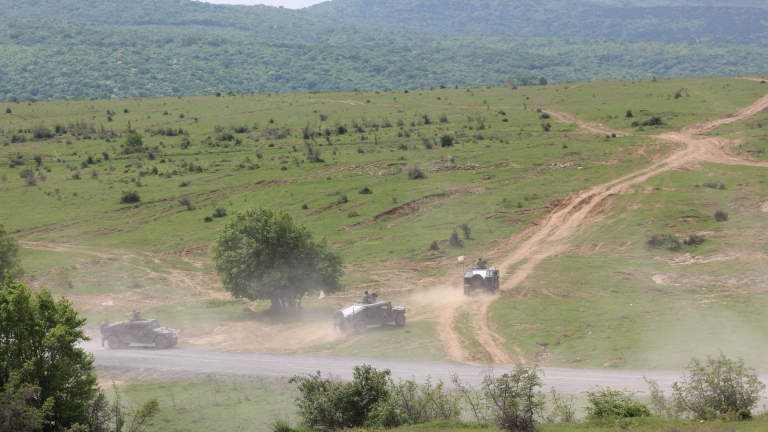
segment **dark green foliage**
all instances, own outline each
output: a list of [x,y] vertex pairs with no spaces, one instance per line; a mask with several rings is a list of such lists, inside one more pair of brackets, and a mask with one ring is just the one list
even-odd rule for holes
[[687,246],[694,246],[699,245],[705,242],[706,240],[704,236],[697,234],[690,234],[688,238],[682,242]]
[[631,110],[627,110],[626,113],[625,117],[628,118],[632,118],[633,116],[633,112]]
[[462,247],[464,246],[462,241],[459,236],[456,230],[454,229],[450,237],[449,238],[449,243],[451,246],[458,247]]
[[551,116],[547,113],[545,112],[541,114],[539,118],[542,119],[542,120],[551,118]]
[[459,225],[459,226],[463,233],[465,239],[467,239],[467,240],[471,238],[471,232],[472,232],[471,228],[468,223],[463,223]]
[[139,152],[143,151],[143,141],[141,136],[137,131],[129,130],[125,135],[123,149],[123,154],[130,154]]
[[723,222],[728,220],[730,215],[726,212],[722,210],[717,210],[714,215],[714,219],[718,222]]
[[682,249],[682,245],[677,237],[673,235],[661,234],[653,234],[647,239],[646,246],[651,249],[665,248],[672,251],[676,251]]
[[188,196],[182,196],[178,201],[179,204],[186,207],[188,211],[196,210],[195,209],[196,207]]
[[541,124],[542,130],[546,132],[550,131],[551,127],[551,123],[547,122],[548,123],[543,123]]
[[203,222],[212,222],[213,220],[214,219],[210,216],[205,216],[203,220],[205,221]]
[[389,398],[377,404],[369,416],[368,423],[380,427],[391,428],[411,424],[423,424],[436,421],[458,421],[461,416],[461,409],[460,400],[457,394],[445,388],[444,383],[440,381],[433,385],[429,376],[425,384],[419,384],[413,380],[407,380],[389,384]]
[[46,403],[52,399],[52,407],[45,419],[51,423],[44,430],[58,430],[86,420],[84,405],[98,395],[97,379],[92,368],[93,357],[77,346],[82,341],[88,340],[82,328],[87,320],[78,314],[67,299],[55,300],[48,290],[33,291],[21,282],[8,277],[0,291],[0,339],[14,343],[0,345],[0,386],[4,387],[12,381],[11,373],[18,372],[25,387],[39,389],[39,397],[29,401],[34,408],[45,411]]
[[366,187],[365,187],[359,191],[359,194],[372,194],[373,192],[370,188]]
[[418,166],[415,166],[409,170],[408,174],[408,178],[412,180],[419,179],[424,179],[427,177],[426,176],[423,172]]
[[346,126],[342,125],[338,125],[336,128],[336,132],[340,135],[345,134],[347,133],[347,129]]
[[348,198],[346,194],[341,192],[337,192],[337,197],[338,195],[337,202],[339,204],[343,204],[348,202],[349,201]]
[[430,245],[429,250],[435,251],[439,251],[439,249],[440,249],[437,241],[435,240],[434,239]]
[[707,187],[710,188],[723,190],[727,188],[726,187],[725,183],[712,180],[709,180],[701,184],[703,187]]
[[5,271],[10,272],[12,277],[19,277],[24,274],[24,273],[19,256],[19,245],[15,238],[8,233],[2,223],[0,223],[0,284],[5,282]]
[[599,387],[594,391],[589,391],[585,392],[589,404],[586,408],[588,420],[597,420],[623,418],[646,417],[651,415],[649,408],[644,404],[634,399],[636,392],[632,392],[626,389],[622,390],[613,390],[609,388],[603,388]]
[[453,136],[448,134],[443,134],[440,139],[440,143],[441,147],[452,147],[454,144],[454,140]]
[[761,398],[760,394],[767,386],[760,380],[755,370],[746,366],[743,359],[731,360],[721,353],[718,357],[707,357],[703,362],[695,358],[691,359],[681,381],[673,383],[671,396],[668,400],[660,389],[657,382],[645,378],[651,389],[651,401],[658,413],[667,417],[675,417],[692,418],[700,420],[711,420],[719,418],[729,421],[745,421],[752,418],[751,409],[755,407]]
[[227,214],[227,210],[222,207],[218,207],[218,206],[214,208],[214,211],[212,215],[214,218],[218,218],[225,217]]
[[516,366],[511,372],[496,376],[493,368],[487,368],[483,372],[482,392],[486,403],[491,409],[490,417],[505,431],[523,432],[532,432],[536,430],[536,418],[540,416],[545,405],[543,396],[537,389],[543,385],[541,378],[543,371],[536,367]]
[[121,193],[120,204],[127,204],[138,203],[141,199],[139,195],[136,191],[122,190]]
[[314,375],[294,376],[288,382],[298,384],[299,396],[295,401],[298,413],[307,427],[333,430],[364,426],[377,404],[387,400],[389,396],[389,383],[390,371],[386,369],[379,371],[368,365],[354,366],[353,378],[352,382],[342,382],[337,378],[331,377],[323,379],[319,371]]
[[358,217],[360,216],[360,213],[356,211],[352,211],[347,214],[348,219],[349,218]]
[[0,394],[0,431],[28,432],[39,431],[45,423],[45,418],[51,415],[51,410],[54,402],[53,398],[49,398],[40,406],[34,403],[40,398],[40,387],[26,382],[29,377],[33,363],[29,362],[23,366],[21,370],[16,370],[11,373]]
[[7,107],[5,111],[7,115],[8,114],[11,114],[12,112],[11,108],[9,107]]
[[647,120],[641,121],[635,121],[630,124],[634,127],[638,127],[651,126],[663,125],[665,124],[660,117],[656,116],[654,116]]
[[260,299],[270,299],[274,309],[292,307],[310,290],[323,290],[328,294],[340,289],[340,279],[343,273],[341,255],[331,248],[325,239],[315,241],[307,227],[295,222],[286,212],[252,207],[242,212],[235,213],[222,229],[212,249],[216,269],[226,290],[237,298]]

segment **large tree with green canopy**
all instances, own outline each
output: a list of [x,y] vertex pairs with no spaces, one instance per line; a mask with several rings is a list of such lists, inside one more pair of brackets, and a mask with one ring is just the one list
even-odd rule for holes
[[343,274],[341,255],[331,247],[324,238],[316,242],[307,227],[294,221],[286,211],[250,207],[244,211],[235,213],[224,226],[212,249],[216,269],[226,290],[236,297],[253,300],[269,299],[274,309],[290,308],[295,306],[308,291],[321,289],[328,293],[337,291],[340,287],[340,279]]
[[10,272],[15,277],[22,275],[23,271],[18,254],[19,254],[19,247],[18,243],[6,230],[2,223],[0,223],[0,284],[4,283],[6,270]]
[[28,399],[24,397],[32,410],[45,416],[44,431],[65,429],[75,424],[89,424],[87,406],[99,393],[96,376],[93,367],[93,356],[76,346],[79,342],[88,340],[82,328],[87,320],[75,311],[71,302],[64,299],[55,300],[48,290],[33,291],[22,282],[15,280],[7,270],[5,284],[0,285],[0,387],[8,391],[10,386],[19,389],[27,389],[26,393],[35,396]]

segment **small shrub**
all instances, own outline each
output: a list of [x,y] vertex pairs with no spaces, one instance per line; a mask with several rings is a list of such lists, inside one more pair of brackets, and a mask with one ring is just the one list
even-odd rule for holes
[[642,417],[647,417],[651,415],[649,408],[644,404],[634,399],[636,392],[632,392],[626,389],[621,391],[598,387],[597,391],[589,391],[585,392],[589,404],[586,408],[588,420]]
[[194,205],[191,201],[189,197],[185,196],[182,196],[178,201],[179,204],[186,207],[188,211],[196,210],[194,209],[196,208]]
[[11,114],[12,112],[11,108],[7,107],[9,108],[6,108],[5,112],[7,113],[5,114]]
[[344,193],[337,193],[338,196],[337,201],[338,204],[344,204],[348,202],[348,198],[346,194]]
[[358,217],[360,216],[360,213],[356,211],[352,211],[347,214],[348,219],[349,218]]
[[179,186],[182,187],[186,187],[190,185],[192,183],[188,181],[182,181]]
[[627,110],[626,113],[626,118],[632,118],[633,116],[633,114],[631,110]]
[[122,190],[121,193],[120,204],[128,204],[137,203],[141,200],[139,195],[137,192],[128,190]]
[[213,220],[213,218],[209,216],[205,216],[207,217],[204,217],[204,222],[212,222]]
[[442,135],[440,139],[440,143],[441,147],[445,148],[446,147],[450,147],[454,145],[454,139],[451,135],[447,134],[443,135]]
[[550,131],[551,127],[551,123],[547,122],[548,123],[543,123],[541,124],[542,130],[546,132]]
[[705,242],[705,237],[701,235],[697,234],[693,233],[695,234],[690,234],[688,238],[684,240],[684,244],[688,246],[694,246],[699,245]]
[[367,187],[365,187],[359,191],[359,194],[372,194],[373,192],[372,190]]
[[449,239],[449,243],[451,246],[458,247],[463,247],[463,243],[458,234],[456,230],[454,229]]
[[718,222],[722,222],[727,221],[729,217],[728,213],[722,210],[717,210],[714,215],[715,220]]
[[437,241],[435,240],[433,240],[429,248],[429,250],[433,251],[437,251],[440,249]]
[[408,174],[408,178],[412,180],[420,179],[424,179],[427,177],[426,176],[418,166],[414,166],[413,168],[409,170]]
[[306,210],[308,209],[308,205],[306,204],[302,204],[301,209]]
[[672,251],[676,251],[682,249],[682,244],[678,238],[674,235],[658,234],[652,234],[648,239],[646,243],[647,247],[651,249],[665,248]]
[[215,218],[219,218],[224,217],[228,214],[227,213],[225,209],[221,207],[215,207],[214,211],[212,216]]
[[465,239],[470,239],[471,237],[471,230],[470,226],[466,223],[463,223],[459,226],[463,233]]
[[287,168],[284,164],[283,166],[281,166],[280,170],[284,170],[283,171],[287,170]]
[[551,118],[551,116],[547,113],[545,112],[540,115],[540,119],[544,120],[547,119]]
[[447,123],[449,122],[448,118],[446,114],[441,114],[439,117],[439,121],[442,125],[442,123]]

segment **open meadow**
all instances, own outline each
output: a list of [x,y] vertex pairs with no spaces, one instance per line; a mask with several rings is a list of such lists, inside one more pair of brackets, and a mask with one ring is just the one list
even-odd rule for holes
[[[712,159],[659,163],[694,144],[659,136],[732,115],[768,94],[768,86],[758,80],[709,78],[678,80],[598,82],[512,88],[456,88],[383,92],[215,95],[157,98],[6,103],[0,106],[0,221],[21,242],[28,281],[71,299],[94,327],[108,317],[104,302],[113,301],[109,320],[123,320],[132,308],[182,331],[181,347],[477,362],[535,362],[546,366],[680,370],[694,354],[741,356],[760,371],[767,371],[765,326],[768,193],[766,186],[766,111],[748,114],[695,135],[719,140],[750,166]],[[344,291],[318,299],[319,292],[303,300],[300,314],[278,317],[265,313],[269,302],[234,299],[221,289],[209,255],[210,245],[228,216],[249,206],[267,206],[285,210],[340,250],[345,261]],[[332,331],[330,314],[365,290],[381,290],[381,298],[411,308],[405,328],[385,327],[360,335],[346,335]],[[519,245],[536,240],[536,233],[585,191],[596,190],[645,169],[652,170],[590,204],[566,238],[548,237],[531,260],[512,258]],[[490,265],[501,265],[503,295],[462,297],[460,257],[488,257]],[[461,236],[462,246],[448,243],[454,230]],[[717,210],[727,213],[727,221],[715,221]],[[127,142],[138,133],[141,148]]]

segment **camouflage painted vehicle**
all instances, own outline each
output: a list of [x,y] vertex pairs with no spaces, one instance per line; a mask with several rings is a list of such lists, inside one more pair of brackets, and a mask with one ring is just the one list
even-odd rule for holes
[[469,296],[472,291],[479,290],[484,290],[490,293],[493,293],[499,289],[499,270],[493,267],[480,269],[478,268],[471,267],[466,272],[464,276],[464,294]]
[[392,306],[391,302],[381,301],[374,301],[370,303],[365,303],[361,301],[357,301],[353,304],[345,307],[335,312],[332,316],[333,320],[334,329],[346,330],[351,329],[358,333],[364,333],[369,325],[381,325],[393,323],[397,326],[404,326],[406,321],[405,314],[408,308]]
[[110,325],[106,322],[101,323],[100,328],[102,336],[102,347],[105,341],[110,349],[115,349],[126,347],[132,343],[149,344],[154,344],[157,348],[164,349],[173,347],[178,343],[179,331],[165,327],[161,327],[156,319],[140,319],[122,322]]

